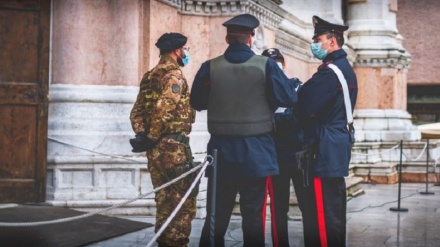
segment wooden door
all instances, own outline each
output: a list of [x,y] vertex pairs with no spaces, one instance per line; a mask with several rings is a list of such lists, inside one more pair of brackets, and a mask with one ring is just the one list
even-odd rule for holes
[[0,7],[0,203],[11,202],[40,202],[45,200],[46,161],[47,157],[48,85],[49,61],[50,0],[0,0]]

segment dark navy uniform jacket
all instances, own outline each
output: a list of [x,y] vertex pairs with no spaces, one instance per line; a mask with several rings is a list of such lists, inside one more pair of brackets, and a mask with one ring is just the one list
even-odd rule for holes
[[318,177],[340,177],[348,175],[348,169],[351,156],[351,145],[349,133],[347,129],[347,122],[342,87],[335,73],[327,66],[330,62],[338,67],[342,72],[347,82],[352,106],[354,110],[357,97],[357,79],[353,70],[346,57],[347,55],[344,50],[340,49],[327,55],[322,64],[314,75],[307,82],[303,84],[298,96],[298,112],[300,121],[304,131],[304,144],[308,146],[316,145],[317,151],[316,163],[313,167],[312,174]]
[[[262,177],[276,175],[279,173],[274,142],[273,133],[259,135],[242,137],[211,135],[208,145],[208,154],[214,149],[218,149],[218,167],[217,174],[219,178],[239,178]],[[284,73],[278,66],[274,60],[268,59],[266,66],[266,80],[269,99],[267,99],[274,112],[279,107],[292,107],[297,100],[297,96],[294,85],[298,84],[297,79],[288,79]],[[209,95],[210,71],[210,61],[206,61],[201,66],[195,77],[191,90],[190,103],[193,108],[199,111],[207,109],[207,104]],[[256,54],[246,45],[242,44],[231,44],[226,50],[224,54],[226,60],[232,63],[241,63],[245,62]]]
[[276,129],[275,134],[276,138],[275,141],[276,145],[277,159],[280,166],[284,166],[295,169],[298,168],[296,157],[296,152],[300,151],[302,147],[302,133],[300,124],[298,119],[293,112],[297,111],[291,108],[287,108],[282,112],[277,112],[274,117],[275,121]]

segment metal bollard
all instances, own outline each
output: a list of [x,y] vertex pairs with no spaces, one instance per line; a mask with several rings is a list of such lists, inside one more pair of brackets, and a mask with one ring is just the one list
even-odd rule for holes
[[403,142],[401,139],[400,144],[400,155],[399,172],[398,190],[398,206],[397,208],[395,207],[390,208],[391,211],[403,212],[407,212],[409,210],[406,208],[402,208],[400,207],[401,195],[402,170],[402,165],[403,147]]
[[209,204],[210,210],[210,216],[209,214],[210,220],[210,247],[214,247],[215,245],[215,215],[216,203],[216,199],[217,169],[217,149],[214,149],[212,155],[213,156],[212,171],[211,177],[209,179],[209,186],[211,190],[210,205]]
[[432,195],[436,193],[428,191],[428,176],[429,172],[428,174],[429,158],[429,137],[427,140],[426,159],[426,190],[424,192],[420,192],[420,194],[425,195]]

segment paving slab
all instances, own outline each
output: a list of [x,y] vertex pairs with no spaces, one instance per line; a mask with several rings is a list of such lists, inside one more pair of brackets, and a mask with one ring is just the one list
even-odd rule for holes
[[[398,184],[362,184],[365,193],[348,201],[347,206],[347,247],[440,247],[440,187],[428,183],[428,191],[436,193],[432,195],[424,195],[420,193],[426,191],[426,183],[403,183],[400,187],[401,194],[399,207],[398,192],[399,188]],[[87,247],[135,247],[146,246],[154,236],[154,226],[142,230],[90,245]],[[233,215],[225,238],[227,247],[237,247],[242,245],[241,216]],[[290,215],[293,220],[289,221],[289,239],[291,247],[304,247],[302,225],[299,215]],[[205,219],[194,219],[192,226],[189,247],[198,247],[200,233]],[[266,224],[266,247],[272,247],[269,219]],[[145,222],[154,223],[154,217],[123,217],[125,218]],[[390,208],[408,209],[408,212],[391,211]]]

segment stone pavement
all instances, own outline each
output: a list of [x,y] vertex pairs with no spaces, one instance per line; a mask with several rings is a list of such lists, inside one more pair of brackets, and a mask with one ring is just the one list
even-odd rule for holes
[[[350,200],[347,205],[347,247],[440,247],[440,187],[429,183],[427,191],[425,183],[403,183],[401,187],[401,199],[399,208],[398,201],[398,184],[389,185],[379,184],[363,184],[364,194]],[[154,236],[154,226],[142,230],[90,245],[87,247],[135,247],[146,246]],[[236,247],[242,246],[241,217],[235,214],[232,219],[226,237],[226,247]],[[303,247],[302,233],[302,224],[300,220],[289,221],[290,247]],[[201,229],[204,221],[203,219],[194,219],[189,247],[194,247],[198,246]],[[153,223],[154,217],[123,217],[130,219]],[[270,224],[268,220],[267,227],[266,247],[271,247]],[[390,208],[407,209],[407,212],[397,211],[391,211]],[[431,195],[424,195],[419,192],[435,192]],[[292,219],[301,219],[296,215],[292,215]]]

